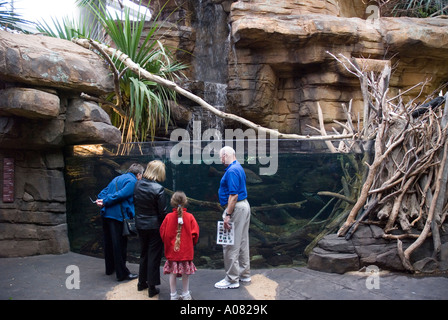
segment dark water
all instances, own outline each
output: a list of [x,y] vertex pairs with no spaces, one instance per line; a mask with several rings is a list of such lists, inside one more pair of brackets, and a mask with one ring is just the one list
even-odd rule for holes
[[[341,188],[341,155],[322,153],[307,153],[299,152],[297,146],[287,142],[279,144],[278,157],[278,171],[273,175],[260,175],[260,167],[266,167],[249,154],[245,154],[245,167],[247,178],[248,201],[253,209],[250,230],[250,240],[252,267],[274,267],[284,265],[304,265],[307,258],[303,254],[305,248],[319,232],[323,222],[329,215],[333,208],[330,204],[312,223],[308,224],[313,217],[324,208],[330,198],[316,195],[320,191],[340,192]],[[71,251],[102,257],[102,230],[99,209],[89,201],[89,196],[93,198],[116,176],[123,172],[134,162],[138,162],[145,166],[150,160],[159,159],[165,163],[167,178],[163,185],[170,190],[182,190],[191,198],[202,201],[218,203],[217,193],[224,166],[220,164],[205,164],[203,159],[197,164],[173,164],[170,158],[171,143],[135,144],[127,156],[117,156],[117,147],[100,145],[79,147],[67,151],[66,161],[67,214]],[[223,268],[222,247],[216,244],[216,224],[222,213],[218,209],[190,204],[187,209],[195,215],[200,227],[200,238],[195,250],[195,263],[198,267],[211,268]],[[129,261],[137,262],[139,255],[139,240],[135,238],[128,243]],[[300,207],[294,205],[276,209],[275,205],[302,202]]]

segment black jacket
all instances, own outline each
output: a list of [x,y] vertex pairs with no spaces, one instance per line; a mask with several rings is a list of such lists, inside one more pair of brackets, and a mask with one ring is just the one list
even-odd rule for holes
[[134,199],[136,226],[137,229],[147,230],[152,229],[159,229],[160,226],[167,213],[167,207],[166,198],[164,190],[164,187],[157,183],[144,178],[136,182],[134,191]]

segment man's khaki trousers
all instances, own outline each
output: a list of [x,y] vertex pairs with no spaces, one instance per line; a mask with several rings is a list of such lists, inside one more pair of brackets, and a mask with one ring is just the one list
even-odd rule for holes
[[234,245],[223,245],[224,266],[226,273],[226,280],[233,283],[238,282],[240,278],[245,278],[250,277],[250,266],[249,243],[250,208],[249,202],[245,199],[236,203],[234,211],[229,222],[233,222],[234,234]]

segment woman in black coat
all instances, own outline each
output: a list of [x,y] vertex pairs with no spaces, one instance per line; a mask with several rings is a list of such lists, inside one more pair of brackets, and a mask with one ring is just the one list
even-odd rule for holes
[[165,167],[164,163],[158,160],[149,162],[141,180],[136,183],[134,194],[135,218],[136,227],[138,231],[141,247],[138,288],[139,292],[149,287],[148,292],[149,298],[159,294],[159,289],[155,286],[160,284],[160,265],[163,252],[163,243],[161,239],[159,229],[161,224],[167,213],[167,204],[164,189],[158,182],[163,182],[165,179]]

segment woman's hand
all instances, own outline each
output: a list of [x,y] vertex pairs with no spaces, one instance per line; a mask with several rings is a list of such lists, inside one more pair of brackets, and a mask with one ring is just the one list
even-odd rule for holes
[[98,205],[97,206],[101,208],[102,206],[103,208],[103,199],[98,199],[94,202]]

